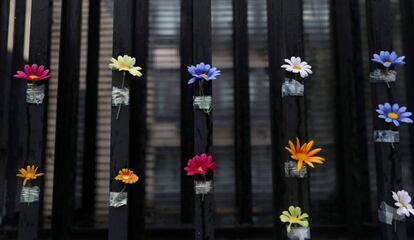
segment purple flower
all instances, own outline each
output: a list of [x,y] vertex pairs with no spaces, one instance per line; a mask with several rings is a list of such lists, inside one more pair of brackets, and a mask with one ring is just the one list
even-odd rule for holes
[[405,57],[405,56],[398,57],[395,51],[394,50],[391,54],[387,51],[381,51],[379,55],[377,54],[373,54],[373,58],[372,61],[376,62],[382,65],[386,68],[395,67],[393,66],[402,65],[406,63],[404,61]]
[[413,120],[409,117],[413,115],[412,114],[411,112],[406,112],[407,108],[405,106],[399,107],[399,105],[397,104],[393,104],[392,107],[390,103],[385,103],[384,105],[380,104],[378,105],[378,109],[376,110],[379,115],[377,116],[380,118],[385,119],[385,122],[390,123],[394,123],[394,125],[398,127],[399,126],[399,122],[412,123],[413,123]]
[[201,79],[206,81],[215,80],[218,75],[220,75],[220,70],[217,69],[208,64],[206,64],[202,62],[202,63],[195,65],[197,66],[192,66],[194,65],[188,67],[188,72],[192,75],[193,79],[192,77],[188,82],[188,84],[193,84],[196,80]]

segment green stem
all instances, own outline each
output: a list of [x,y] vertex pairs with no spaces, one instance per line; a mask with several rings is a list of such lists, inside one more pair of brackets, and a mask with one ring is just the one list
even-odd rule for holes
[[125,183],[124,185],[120,192],[121,192],[121,193],[125,191],[126,187]]
[[[123,89],[125,84],[125,76],[126,74],[124,70],[123,75],[121,87],[121,89]],[[116,120],[120,119],[119,118],[121,107],[121,103],[118,107],[117,115],[116,116]]]
[[204,98],[204,89],[203,85],[204,83],[204,79],[200,79],[199,82],[199,92],[200,96],[203,96]]

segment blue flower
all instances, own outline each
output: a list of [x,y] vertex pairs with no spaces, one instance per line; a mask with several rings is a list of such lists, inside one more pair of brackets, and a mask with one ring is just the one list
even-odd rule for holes
[[196,80],[200,79],[208,81],[213,80],[215,80],[218,75],[220,75],[220,70],[219,70],[216,68],[210,66],[212,65],[206,64],[202,62],[202,63],[195,65],[197,66],[192,66],[194,65],[188,67],[188,71],[193,77],[188,82],[188,84],[193,84]]
[[411,112],[406,112],[407,108],[405,106],[399,107],[399,105],[397,104],[393,104],[392,107],[390,103],[385,103],[384,105],[380,104],[378,105],[378,109],[376,110],[379,115],[377,116],[380,118],[385,119],[385,122],[390,123],[394,123],[394,125],[398,127],[399,126],[399,122],[412,123],[413,123],[413,120],[409,117],[413,115],[412,114]]
[[404,60],[405,58],[405,56],[398,57],[395,51],[394,50],[391,54],[387,51],[381,51],[379,55],[374,53],[372,61],[376,62],[382,65],[386,68],[388,68],[396,66],[405,64]]

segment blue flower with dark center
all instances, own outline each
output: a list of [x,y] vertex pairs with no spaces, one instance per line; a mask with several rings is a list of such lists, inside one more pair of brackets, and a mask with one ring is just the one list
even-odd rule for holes
[[404,60],[405,58],[405,56],[398,57],[395,51],[394,50],[391,54],[387,51],[381,51],[379,55],[374,53],[372,61],[376,62],[382,65],[386,68],[388,68],[396,66],[405,64]]
[[194,67],[193,65],[188,67],[188,71],[193,77],[188,82],[188,84],[192,84],[197,80],[201,79],[202,80],[208,81],[215,80],[218,75],[220,75],[221,71],[216,68],[215,68],[208,64],[206,64],[202,62],[203,63],[198,64]]
[[378,105],[378,109],[376,110],[379,115],[377,116],[380,118],[385,119],[385,122],[390,123],[394,123],[394,125],[398,127],[400,123],[398,122],[413,123],[413,120],[409,117],[413,115],[412,114],[411,112],[406,112],[407,108],[405,106],[399,107],[399,105],[397,104],[393,104],[392,107],[390,103],[386,103],[384,104],[380,104]]

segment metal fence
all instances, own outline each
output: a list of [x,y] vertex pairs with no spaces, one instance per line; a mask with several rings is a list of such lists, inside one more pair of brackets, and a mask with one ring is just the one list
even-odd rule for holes
[[[391,192],[402,189],[413,190],[414,131],[412,127],[400,127],[400,143],[382,143],[373,140],[373,132],[387,127],[375,112],[376,105],[386,102],[397,102],[414,110],[414,100],[411,96],[414,52],[414,16],[414,3],[410,0],[99,0],[1,0],[0,5],[0,73],[2,77],[0,95],[0,171],[1,239],[287,239],[286,226],[279,221],[279,215],[291,205],[297,205],[310,214],[311,234],[314,239],[408,239],[412,235],[410,219],[389,224],[378,222],[377,211],[382,201],[393,204]],[[302,178],[287,177],[285,171],[289,156],[283,147],[296,138],[316,140],[324,149],[327,163]],[[130,103],[122,108],[118,119],[118,107],[111,107],[111,88],[121,86],[122,73],[106,69],[110,56],[126,55],[135,56],[144,76],[139,79],[126,78],[130,93]],[[193,107],[193,102],[199,91],[198,86],[189,88],[187,66],[206,61],[222,69],[222,80],[205,83],[204,93],[212,97],[217,106],[211,115]],[[314,75],[305,81],[305,97],[285,97],[281,90],[287,74],[280,67],[289,56],[301,56],[313,65]],[[194,154],[212,153],[218,165],[218,175],[207,174],[207,180],[214,181],[214,193],[200,195],[194,194],[194,178],[186,176],[183,169]],[[396,83],[371,83],[368,76],[376,67],[370,60],[372,54],[382,50],[396,50],[406,56],[407,64],[399,70]],[[45,84],[45,98],[42,104],[26,103],[27,84],[12,76],[27,63],[50,66],[52,77]],[[21,203],[22,183],[16,177],[17,169],[29,164],[38,166],[46,175],[35,182],[40,189],[39,201]],[[127,188],[128,203],[121,207],[109,207],[110,192],[121,192],[123,186],[112,180],[123,167],[133,169],[140,177],[138,183]]]

